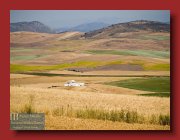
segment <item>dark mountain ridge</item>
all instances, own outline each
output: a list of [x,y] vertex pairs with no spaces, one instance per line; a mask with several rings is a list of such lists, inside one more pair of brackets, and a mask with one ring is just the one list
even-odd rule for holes
[[24,31],[34,32],[47,33],[54,33],[54,31],[49,27],[38,21],[32,21],[30,22],[23,22],[11,23],[10,26],[10,30],[11,32]]
[[170,32],[170,26],[169,24],[155,21],[141,20],[136,20],[138,21],[134,21],[123,23],[114,24],[105,28],[100,29],[93,31],[85,33],[86,34],[82,37],[89,38],[100,37],[105,36],[109,36],[114,37],[119,36],[117,35],[121,33],[134,32],[146,31],[155,32]]

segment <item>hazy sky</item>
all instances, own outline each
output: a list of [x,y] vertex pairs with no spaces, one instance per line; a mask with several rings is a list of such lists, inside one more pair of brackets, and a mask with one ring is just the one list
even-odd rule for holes
[[102,22],[111,24],[136,20],[142,20],[140,19],[147,20],[152,20],[157,21],[166,22],[170,21],[170,11],[168,10],[11,10],[10,13],[10,22],[33,21],[39,21],[53,28],[70,27],[85,23],[94,22]]

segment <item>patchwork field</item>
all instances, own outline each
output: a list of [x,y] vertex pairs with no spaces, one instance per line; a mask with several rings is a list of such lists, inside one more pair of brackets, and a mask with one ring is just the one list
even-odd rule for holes
[[[168,32],[133,32],[123,33],[116,37],[99,37],[87,38],[83,37],[84,33],[76,32],[67,32],[59,34],[29,33],[31,32],[15,32],[11,34],[10,63],[10,111],[18,113],[22,112],[26,113],[41,112],[46,114],[45,130],[110,130],[170,130],[170,97],[172,93],[170,91],[170,40]],[[84,87],[65,87],[63,84],[70,80],[86,83]]]

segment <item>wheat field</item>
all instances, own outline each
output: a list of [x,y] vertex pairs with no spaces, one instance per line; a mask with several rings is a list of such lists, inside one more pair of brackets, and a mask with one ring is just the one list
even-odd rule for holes
[[[96,92],[83,90],[84,87],[57,88],[45,88],[45,86],[33,86],[39,84],[20,84],[18,85],[11,85],[10,90],[10,108],[11,112],[18,112],[16,113],[25,112],[38,112],[38,113],[42,112],[46,114],[46,124],[45,128],[48,130],[56,129],[61,130],[73,130],[77,129],[86,130],[105,130],[109,129],[124,130],[170,130],[170,124],[162,125],[159,121],[160,116],[170,116],[170,98],[153,97],[149,97],[139,96],[135,94],[112,94],[104,91],[100,92]],[[126,117],[128,113],[133,113],[136,115],[131,117],[132,122],[128,122],[123,120],[112,120],[112,115],[116,115],[121,111],[126,111]],[[94,110],[97,115],[102,113],[110,116],[110,118],[105,119],[101,117],[97,116],[92,116],[92,112],[94,112]],[[28,79],[26,76],[20,75],[24,79]],[[64,113],[60,112],[61,109],[63,109]],[[113,110],[115,114],[111,114]],[[32,78],[31,76],[28,78]],[[45,85],[48,83],[44,83]]]

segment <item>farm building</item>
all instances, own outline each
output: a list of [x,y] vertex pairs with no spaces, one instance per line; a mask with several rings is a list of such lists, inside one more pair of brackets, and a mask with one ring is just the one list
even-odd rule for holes
[[67,82],[63,85],[66,86],[84,86],[86,84],[82,83],[79,83],[74,80],[71,80]]

